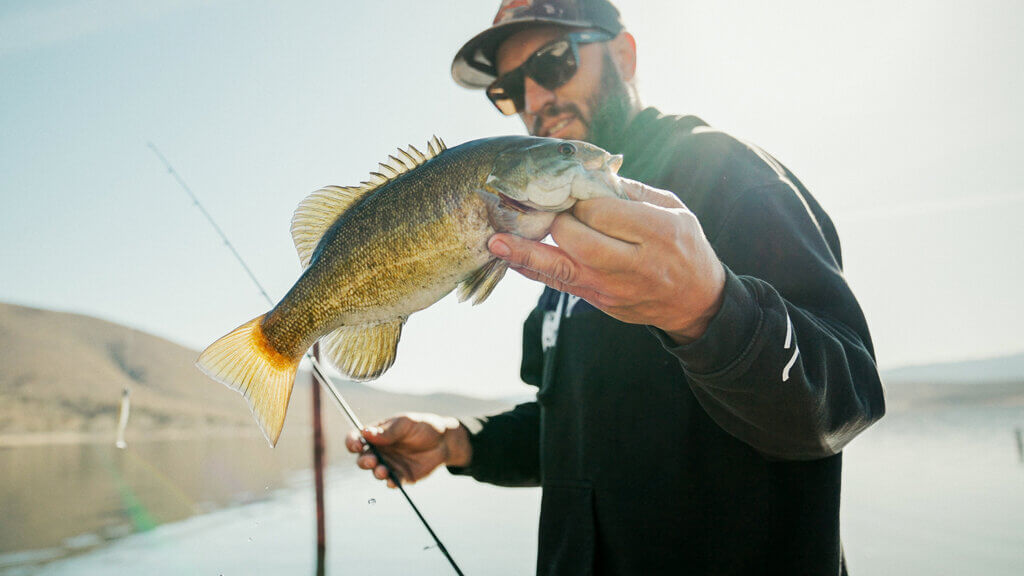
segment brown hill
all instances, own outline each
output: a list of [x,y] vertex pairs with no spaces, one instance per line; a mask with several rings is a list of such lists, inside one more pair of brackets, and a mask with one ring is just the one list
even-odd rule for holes
[[[0,438],[61,438],[108,437],[116,427],[121,391],[127,387],[131,390],[131,426],[133,437],[174,433],[208,433],[233,429],[257,435],[259,431],[240,395],[208,379],[193,366],[197,352],[144,332],[91,317],[0,303]],[[506,407],[503,403],[450,395],[405,395],[388,393],[355,383],[341,382],[339,388],[359,415],[367,422],[401,410],[429,411],[457,415],[466,415],[493,412]],[[299,374],[284,433],[308,430],[310,397],[309,375]],[[329,422],[342,419],[329,397],[324,394],[324,412]]]

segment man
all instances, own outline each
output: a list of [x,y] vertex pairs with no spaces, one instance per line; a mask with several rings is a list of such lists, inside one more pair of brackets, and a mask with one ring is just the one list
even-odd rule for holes
[[[538,387],[537,400],[500,415],[463,422],[435,415],[402,415],[363,432],[402,478],[415,482],[443,463],[453,472],[500,485],[543,486],[538,555],[538,574],[741,574],[834,575],[846,572],[839,535],[841,447],[883,414],[884,402],[866,322],[842,274],[838,237],[830,219],[796,177],[770,155],[707,126],[699,118],[667,116],[640,106],[632,83],[636,61],[635,40],[622,26],[618,11],[605,0],[504,0],[493,26],[468,42],[456,55],[451,74],[463,86],[483,88],[499,111],[518,114],[532,135],[587,140],[626,158],[620,171],[632,200],[600,199],[579,202],[572,212],[558,216],[551,232],[557,247],[497,233],[488,248],[518,272],[549,285],[525,324],[522,378]],[[388,470],[371,454],[362,453],[357,464],[385,480]],[[353,432],[346,443],[352,452],[364,451],[361,437]]]

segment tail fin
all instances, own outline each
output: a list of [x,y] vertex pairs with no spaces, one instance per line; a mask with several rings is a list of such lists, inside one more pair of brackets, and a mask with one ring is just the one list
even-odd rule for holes
[[287,358],[276,351],[267,340],[260,326],[263,316],[248,322],[211,344],[197,359],[196,366],[207,375],[242,394],[245,398],[264,435],[272,447],[276,445],[282,429],[297,369],[301,359]]

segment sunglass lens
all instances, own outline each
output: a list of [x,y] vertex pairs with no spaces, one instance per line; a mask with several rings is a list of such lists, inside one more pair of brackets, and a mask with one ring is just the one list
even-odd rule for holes
[[501,113],[505,115],[513,115],[517,113],[521,107],[517,105],[514,99],[510,98],[504,98],[500,99],[492,98],[491,100]]
[[504,115],[512,115],[522,111],[525,103],[524,89],[524,77],[528,76],[547,90],[553,90],[560,87],[570,80],[576,72],[577,62],[572,43],[567,40],[561,40],[542,48],[517,69],[498,79],[487,90],[487,96]]
[[487,89],[487,96],[499,111],[506,115],[513,115],[522,109],[524,103],[523,88],[523,76],[521,70],[517,70],[499,79]]
[[561,41],[553,44],[534,55],[531,59],[528,74],[543,87],[549,90],[553,90],[563,85],[575,75],[577,63],[570,41]]

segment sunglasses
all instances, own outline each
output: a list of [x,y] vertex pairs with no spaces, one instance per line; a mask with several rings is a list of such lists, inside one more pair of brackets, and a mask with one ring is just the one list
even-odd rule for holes
[[563,38],[550,43],[542,47],[533,54],[519,67],[497,78],[486,90],[487,96],[497,109],[504,115],[513,115],[523,110],[525,105],[525,78],[529,77],[542,87],[550,91],[557,89],[569,81],[576,73],[579,59],[578,50],[579,45],[612,40],[612,35],[602,31],[584,31],[569,34]]

